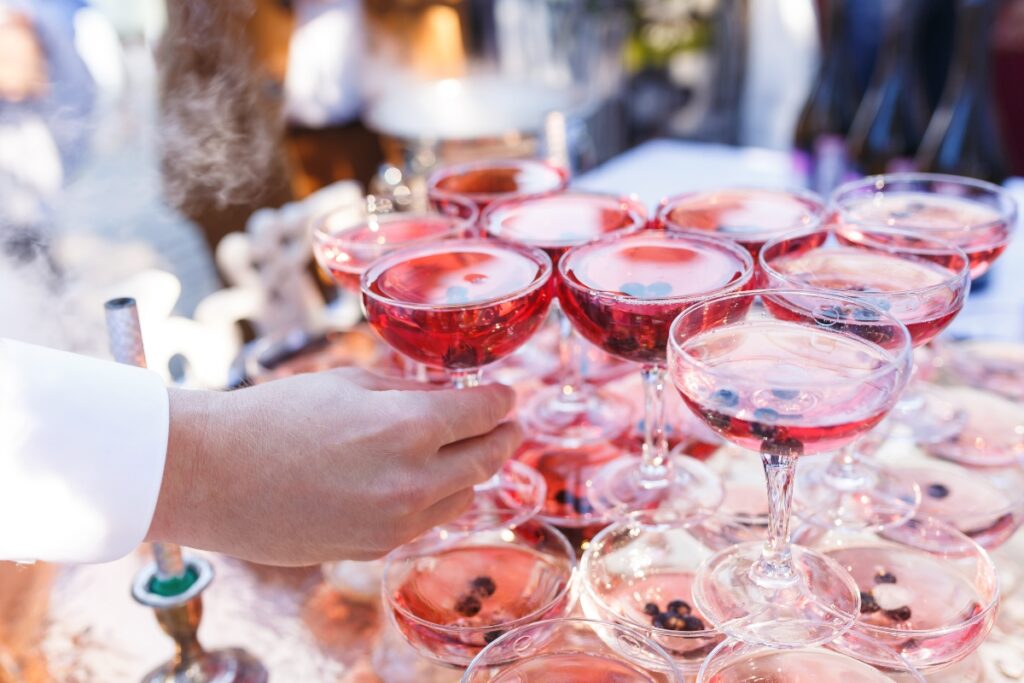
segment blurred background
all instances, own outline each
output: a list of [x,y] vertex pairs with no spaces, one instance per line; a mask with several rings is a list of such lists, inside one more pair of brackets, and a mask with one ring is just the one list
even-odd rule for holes
[[[545,155],[554,111],[573,172],[579,175],[655,137],[773,151],[772,164],[785,160],[784,182],[826,193],[846,177],[912,168],[974,176],[998,182],[1024,171],[1024,111],[1024,0],[232,0],[0,0],[0,285],[18,294],[0,317],[0,333],[85,350],[93,339],[91,313],[74,318],[83,291],[95,291],[145,268],[163,269],[181,282],[168,311],[191,316],[202,299],[225,284],[224,264],[215,265],[213,251],[225,235],[245,229],[256,209],[280,207],[346,178],[402,206],[422,198],[425,174],[440,164],[480,157]],[[665,185],[674,168],[651,169]]]

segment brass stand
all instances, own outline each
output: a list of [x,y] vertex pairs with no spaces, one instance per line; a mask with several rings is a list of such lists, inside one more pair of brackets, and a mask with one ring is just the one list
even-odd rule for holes
[[156,589],[160,584],[156,562],[150,563],[137,575],[132,588],[132,595],[137,602],[154,609],[160,626],[175,642],[175,653],[172,659],[145,676],[142,683],[268,683],[268,673],[259,661],[243,650],[235,648],[211,651],[205,651],[199,642],[197,634],[202,615],[201,594],[213,580],[213,569],[210,563],[199,556],[185,555],[186,574],[195,577],[188,586],[174,595],[164,595]]

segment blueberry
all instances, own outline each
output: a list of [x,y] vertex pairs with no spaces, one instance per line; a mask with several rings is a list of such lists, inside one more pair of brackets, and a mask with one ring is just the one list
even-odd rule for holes
[[496,585],[493,579],[488,576],[478,576],[471,581],[471,591],[474,595],[482,597],[490,597],[496,592]]
[[719,389],[712,394],[712,400],[718,404],[727,407],[735,407],[739,402],[739,395],[734,391],[727,389]]
[[884,613],[891,619],[898,622],[905,622],[911,618],[911,610],[909,606],[902,606],[892,610],[888,610]]
[[856,320],[862,322],[874,322],[879,320],[880,316],[873,310],[866,308],[857,308],[853,310],[852,317]]
[[752,434],[766,439],[774,438],[778,432],[777,428],[772,424],[778,420],[779,416],[778,412],[770,408],[759,408],[753,412],[754,421],[750,422],[750,430]]
[[821,308],[816,315],[817,322],[822,325],[832,325],[841,320],[846,314],[845,309],[838,305],[832,305]]
[[554,498],[557,503],[564,505],[573,505],[575,501],[575,496],[569,491],[565,489],[561,489],[555,493]]
[[667,611],[678,614],[685,615],[690,614],[692,611],[691,607],[686,601],[680,600],[673,600],[667,604]]
[[874,577],[874,582],[877,584],[893,584],[897,583],[897,579],[895,575],[888,571],[878,571]]
[[658,614],[653,616],[651,622],[654,627],[658,628],[667,629],[668,627],[668,621],[671,615],[668,613],[663,613],[659,612]]
[[636,282],[627,282],[619,285],[619,291],[628,296],[639,298],[645,298],[647,288],[643,284]]
[[504,630],[493,630],[485,633],[483,637],[486,643],[490,643],[496,640],[506,633]]
[[463,594],[457,601],[455,605],[455,611],[462,616],[472,617],[478,614],[482,607],[481,601],[475,595],[469,594]]
[[927,495],[932,498],[941,499],[947,497],[950,492],[949,488],[945,485],[940,483],[932,483],[927,486],[926,491]]
[[691,615],[685,615],[683,619],[686,627],[682,630],[689,631],[700,631],[706,629],[704,622],[698,617]]
[[578,498],[573,502],[573,507],[576,513],[580,515],[585,515],[593,513],[594,509],[591,503],[586,498]]
[[461,286],[449,286],[446,291],[446,302],[452,304],[465,303],[468,299],[469,295],[468,288]]
[[869,592],[860,591],[861,604],[860,611],[863,614],[868,614],[878,612],[880,608],[873,595]]
[[643,609],[644,613],[652,617],[656,616],[660,613],[660,609],[656,603],[646,603]]
[[662,298],[668,296],[672,293],[672,286],[668,282],[660,281],[656,281],[646,287],[646,298]]
[[799,395],[799,391],[794,389],[780,389],[776,388],[771,390],[771,393],[777,398],[788,401],[797,398]]
[[754,411],[753,416],[754,419],[760,422],[776,422],[779,417],[779,413],[771,408],[759,408]]

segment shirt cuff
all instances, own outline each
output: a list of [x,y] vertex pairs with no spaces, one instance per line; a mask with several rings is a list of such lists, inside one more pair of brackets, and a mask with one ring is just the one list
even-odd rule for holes
[[169,408],[167,391],[156,372],[0,338],[0,521],[0,559],[21,561],[106,562],[127,554],[144,539],[153,516],[162,478],[168,440]]

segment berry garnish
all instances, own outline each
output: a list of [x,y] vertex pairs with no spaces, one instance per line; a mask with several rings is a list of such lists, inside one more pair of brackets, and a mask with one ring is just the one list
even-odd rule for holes
[[782,389],[776,388],[771,390],[772,395],[782,400],[793,400],[799,396],[799,391],[794,389]]
[[474,595],[482,597],[490,597],[496,592],[496,585],[493,579],[488,576],[478,576],[471,581],[471,591]]
[[692,615],[686,615],[681,618],[683,618],[685,625],[684,631],[701,631],[705,629],[705,623],[699,618]]
[[569,491],[565,489],[561,489],[555,493],[554,498],[557,503],[564,505],[572,505],[575,500],[575,496]]
[[690,614],[692,611],[691,607],[685,600],[673,600],[667,604],[667,611],[678,614],[685,615]]
[[667,630],[680,631],[686,630],[686,624],[684,616],[672,613],[666,613],[662,615],[662,625],[659,627]]
[[672,291],[672,287],[670,283],[663,281],[656,281],[646,286],[646,292],[647,298],[662,298],[670,295]]
[[803,443],[798,439],[794,437],[786,438],[769,438],[762,442],[760,451],[765,454],[788,457],[803,455]]
[[897,583],[897,579],[895,575],[888,571],[878,571],[874,577],[874,582],[877,584],[893,584]]
[[580,515],[585,515],[593,513],[594,509],[591,503],[586,498],[577,498],[573,504],[574,510]]
[[472,617],[478,614],[482,607],[481,601],[474,595],[470,594],[463,594],[457,601],[455,605],[455,611],[462,616]]
[[660,609],[656,603],[648,603],[644,605],[643,610],[646,615],[653,617],[660,613]]
[[873,595],[869,592],[860,591],[861,604],[860,611],[863,614],[869,614],[877,612],[881,609],[880,608]]
[[929,497],[939,499],[947,497],[950,492],[949,488],[945,485],[940,483],[932,483],[927,486],[926,492]]
[[668,627],[668,620],[671,615],[667,613],[660,612],[653,616],[651,622],[654,627],[658,628],[667,629]]
[[484,634],[484,640],[486,643],[490,643],[499,638],[506,633],[504,630],[492,630],[494,631],[489,631]]
[[646,292],[646,288],[642,283],[634,282],[624,282],[619,287],[619,291],[626,295],[637,298],[644,298]]
[[911,618],[911,610],[909,606],[902,606],[892,610],[888,610],[884,613],[891,619],[898,622],[905,622]]
[[727,407],[735,407],[739,402],[739,395],[734,391],[727,389],[719,389],[712,394],[712,400],[718,404]]
[[876,312],[871,309],[863,308],[856,308],[853,312],[853,318],[858,321],[863,322],[873,322],[877,321],[881,318]]

